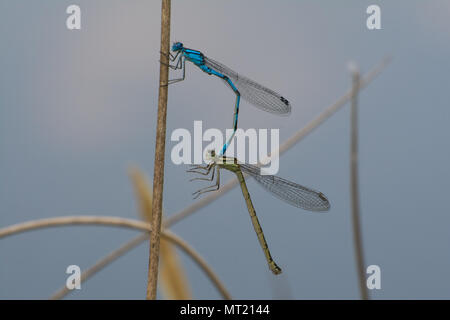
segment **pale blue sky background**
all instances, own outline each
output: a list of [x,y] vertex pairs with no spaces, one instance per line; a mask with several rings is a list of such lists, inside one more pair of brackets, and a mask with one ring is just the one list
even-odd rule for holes
[[[450,298],[450,245],[448,195],[450,189],[449,112],[450,1],[291,1],[188,1],[173,1],[171,37],[280,92],[291,101],[293,111],[289,118],[263,113],[243,101],[239,120],[241,128],[280,128],[281,143],[325,109],[350,87],[347,62],[356,61],[364,73],[388,54],[393,56],[393,64],[360,95],[360,174],[362,223],[367,264],[378,264],[382,271],[382,290],[372,292],[373,298],[392,299],[427,298]],[[55,0],[26,1],[1,0],[0,13],[0,227],[39,218],[78,214],[94,214],[137,218],[137,208],[126,169],[136,164],[152,176],[153,170],[157,96],[160,23],[160,1],[114,0],[77,1]],[[250,222],[240,190],[233,191],[172,228],[208,259],[235,298],[326,298],[349,299],[358,298],[349,209],[349,110],[348,105],[281,158],[279,175],[325,192],[333,205],[329,213],[312,214],[284,204],[250,181],[249,188],[271,249],[285,274],[276,278],[270,274]],[[0,240],[0,299],[45,299],[66,281],[65,267],[74,263],[85,269],[100,257],[135,236],[136,232],[102,227],[68,227],[28,233]],[[188,64],[187,81],[169,88],[168,137],[175,128],[192,129],[194,120],[204,120],[204,128],[227,128],[231,125],[233,95],[222,83]],[[69,298],[141,299],[145,297],[148,247],[145,243],[94,277]],[[166,166],[164,208],[168,216],[193,203],[190,193],[201,185],[189,183],[185,166],[175,166],[168,160]],[[182,254],[195,298],[220,298],[210,283],[186,255]],[[82,31],[67,31],[65,8],[72,3],[82,7]],[[366,30],[366,7],[376,2],[382,9],[382,31]],[[174,144],[167,142],[168,155]]]

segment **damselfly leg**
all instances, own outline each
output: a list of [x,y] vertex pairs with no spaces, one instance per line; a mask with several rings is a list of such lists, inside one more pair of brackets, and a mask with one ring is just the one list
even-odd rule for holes
[[189,169],[185,171],[191,173],[196,173],[205,175],[209,174],[210,171],[214,163],[211,163],[205,166],[199,165],[191,165]]
[[165,86],[179,82],[185,80],[185,60],[181,55],[178,59],[180,53],[179,50],[174,56],[170,53],[165,53],[161,52],[161,54],[168,55],[169,60],[171,61],[175,61],[178,57],[177,62],[173,65],[164,63],[160,59],[160,63],[167,66],[172,69],[175,70],[182,69],[183,73],[181,78],[172,79],[168,80],[168,83],[163,85],[164,86]]
[[217,171],[216,178],[216,183],[213,185],[200,189],[193,193],[191,194],[195,197],[193,198],[196,199],[202,194],[210,192],[219,190],[220,186],[220,170],[218,166],[213,165],[213,169],[212,178],[210,179],[197,178],[197,180],[204,180],[213,181],[214,179],[215,171]]
[[[215,168],[214,163],[210,163],[209,165],[205,166],[197,166],[196,165],[197,169],[191,169],[187,170],[187,172],[194,173],[206,176],[208,176],[212,169],[212,173],[211,177],[207,178],[203,178],[199,177],[193,178],[188,181],[191,181],[189,182],[198,180],[207,181],[212,181],[214,180],[215,172]],[[204,170],[203,172],[201,171],[197,171],[200,169]]]

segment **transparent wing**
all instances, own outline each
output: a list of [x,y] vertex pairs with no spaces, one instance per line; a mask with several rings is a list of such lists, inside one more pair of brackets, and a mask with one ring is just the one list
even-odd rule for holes
[[257,107],[265,111],[276,114],[287,115],[291,112],[291,107],[289,101],[277,93],[261,85],[246,77],[241,75],[224,65],[212,59],[205,57],[205,65],[229,77],[240,92],[242,98]]
[[325,211],[329,210],[330,206],[328,199],[322,193],[273,175],[261,175],[261,169],[256,166],[248,164],[240,164],[241,171],[250,175],[262,186],[280,199],[294,206],[311,211]]

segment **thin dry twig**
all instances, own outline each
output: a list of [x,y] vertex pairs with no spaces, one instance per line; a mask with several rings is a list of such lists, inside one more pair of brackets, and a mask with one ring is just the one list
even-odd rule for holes
[[[0,229],[0,239],[28,231],[39,229],[59,226],[80,225],[97,225],[112,226],[138,230],[147,232],[151,232],[151,228],[150,224],[136,220],[123,218],[103,216],[67,216],[65,217],[59,217],[42,219],[29,221],[13,225]],[[226,299],[231,299],[231,297],[224,285],[219,279],[207,262],[188,244],[182,239],[169,230],[163,230],[161,233],[162,237],[175,244],[191,257],[197,264],[208,276],[225,300]]]
[[28,231],[38,229],[58,226],[73,225],[105,225],[138,230],[146,232],[150,232],[151,228],[150,224],[137,220],[118,217],[102,216],[88,216],[78,215],[76,216],[67,216],[34,220],[16,224],[0,229],[0,239],[9,236]]
[[352,65],[351,68],[353,87],[351,101],[351,129],[350,164],[350,188],[352,212],[352,216],[353,238],[359,286],[361,298],[364,300],[369,300],[369,295],[365,280],[365,273],[364,252],[361,227],[360,218],[359,189],[358,182],[358,96],[360,85],[360,74],[356,66]]
[[168,96],[168,80],[169,72],[168,68],[169,62],[170,32],[170,24],[171,0],[162,0],[161,18],[160,69],[160,79],[158,105],[155,154],[153,184],[153,203],[152,210],[153,214],[152,225],[154,232],[152,232],[150,238],[148,280],[147,293],[146,298],[150,300],[156,299],[157,291],[158,269],[159,263],[160,238],[162,215],[163,190],[164,176],[165,147],[166,133],[167,102]]
[[[304,127],[298,131],[281,145],[279,151],[280,155],[288,150],[319,126],[347,103],[352,98],[352,87],[351,89],[330,106],[318,116]],[[219,198],[238,185],[237,179],[231,177],[231,180],[226,183],[217,191],[212,193],[179,212],[172,215],[163,222],[165,228],[171,227],[173,225]],[[391,57],[386,57],[362,78],[360,82],[359,89],[361,90],[367,86],[377,76],[378,76],[391,61]],[[143,236],[141,235],[129,241],[130,246],[129,250],[130,250],[137,246],[141,242],[145,240],[148,235],[146,234]],[[111,253],[116,259],[127,252],[120,250],[122,247]],[[105,266],[109,263],[104,264],[102,259],[107,259],[108,256],[100,259],[96,264]]]

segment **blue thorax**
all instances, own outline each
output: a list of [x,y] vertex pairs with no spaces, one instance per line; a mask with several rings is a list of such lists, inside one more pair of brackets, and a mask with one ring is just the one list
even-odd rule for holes
[[189,61],[201,68],[204,71],[210,73],[210,69],[208,68],[204,65],[205,61],[203,53],[199,51],[187,48],[183,46],[183,43],[179,42],[175,42],[172,47],[172,52],[176,52],[180,51],[183,56]]

